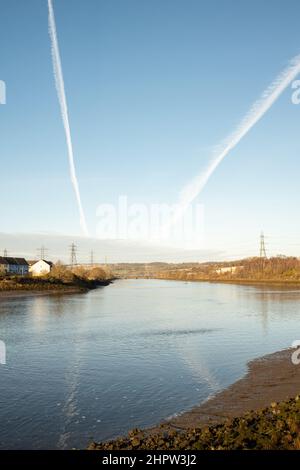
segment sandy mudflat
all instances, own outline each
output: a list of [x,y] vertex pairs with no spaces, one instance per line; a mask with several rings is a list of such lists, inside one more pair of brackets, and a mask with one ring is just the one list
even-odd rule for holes
[[254,360],[248,364],[248,372],[245,376],[223,391],[219,393],[201,405],[195,407],[191,410],[165,423],[165,427],[184,429],[194,427],[198,427],[207,424],[221,423],[227,418],[239,416],[247,411],[256,410],[269,406],[273,402],[278,402],[293,397],[300,394],[300,365],[294,365],[291,360],[292,349],[288,349]]
[[[218,449],[300,449],[300,441],[298,435],[299,421],[300,365],[294,365],[291,360],[291,356],[294,350],[288,349],[255,360],[249,363],[247,374],[228,388],[214,396],[204,403],[177,417],[163,422],[158,426],[142,430],[134,429],[128,435],[112,441],[96,443],[91,443],[88,448],[92,450],[147,449],[203,449],[207,450]],[[253,413],[244,414],[253,411]]]

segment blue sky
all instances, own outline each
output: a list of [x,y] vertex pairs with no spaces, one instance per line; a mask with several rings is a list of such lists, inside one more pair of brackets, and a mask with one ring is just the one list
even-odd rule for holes
[[[211,149],[231,132],[261,93],[295,55],[300,54],[299,5],[297,0],[238,1],[234,0],[197,1],[169,0],[54,0],[54,4],[78,177],[91,235],[96,236],[96,208],[101,203],[115,203],[120,194],[127,194],[130,201],[144,203],[175,203],[181,188],[204,167],[211,154]],[[46,0],[1,0],[0,59],[0,78],[7,84],[7,104],[0,107],[0,148],[2,175],[0,189],[1,233],[33,233],[80,234],[76,204],[69,178],[66,145],[53,78],[48,31]],[[205,241],[202,249],[224,251],[224,257],[254,254],[258,251],[258,239],[261,229],[267,234],[270,253],[300,254],[299,190],[300,148],[299,138],[300,107],[291,103],[292,90],[288,89],[265,116],[219,166],[197,200],[205,205]]]

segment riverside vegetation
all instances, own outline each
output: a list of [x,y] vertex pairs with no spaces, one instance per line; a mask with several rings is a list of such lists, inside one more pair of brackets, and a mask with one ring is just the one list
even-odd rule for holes
[[300,284],[300,260],[295,257],[277,256],[270,258],[262,258],[256,257],[227,262],[186,263],[153,263],[115,264],[110,267],[116,277],[135,278],[151,278],[171,280],[196,281],[214,281],[244,283],[266,282],[271,283],[291,283]]
[[240,417],[228,419],[225,423],[182,431],[172,430],[163,431],[163,425],[160,432],[153,433],[136,429],[130,432],[127,437],[101,443],[90,443],[89,450],[136,450],[140,449],[151,450],[252,450],[300,450],[300,399],[297,395],[296,398],[278,403],[273,403],[268,407],[262,410],[249,412]]
[[86,269],[82,267],[75,267],[71,269],[66,267],[60,263],[57,263],[53,268],[49,274],[40,277],[24,276],[2,276],[0,279],[0,292],[15,291],[62,291],[67,292],[69,289],[72,293],[74,290],[81,291],[90,290],[102,285],[108,285],[111,281],[105,270],[99,267],[95,267],[90,269]]

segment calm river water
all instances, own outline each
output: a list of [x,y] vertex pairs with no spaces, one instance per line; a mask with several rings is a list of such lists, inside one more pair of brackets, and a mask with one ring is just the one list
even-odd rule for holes
[[233,285],[153,280],[123,280],[85,294],[63,296],[29,297],[14,299],[0,299],[0,340],[5,341],[7,349],[7,365],[0,365],[0,448],[5,449],[24,449],[85,447],[90,440],[102,440],[122,434],[131,428],[153,425],[161,420],[188,409],[235,381],[245,373],[247,360],[290,346],[293,340],[300,339],[300,290]]

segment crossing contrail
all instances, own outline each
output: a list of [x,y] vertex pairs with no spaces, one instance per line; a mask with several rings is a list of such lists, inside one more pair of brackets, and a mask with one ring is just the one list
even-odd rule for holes
[[55,17],[52,2],[52,0],[48,0],[49,22],[49,32],[51,40],[51,47],[54,76],[61,112],[65,133],[68,152],[70,174],[71,180],[75,194],[80,217],[80,225],[85,235],[88,236],[88,232],[85,215],[82,204],[78,181],[77,179],[74,158],[72,141],[69,121],[67,104],[65,91],[63,74],[56,31]]
[[180,219],[193,201],[197,197],[204,187],[211,176],[218,166],[231,150],[233,150],[242,139],[273,105],[284,91],[297,76],[300,72],[300,54],[291,60],[289,64],[264,92],[258,101],[255,102],[241,122],[235,130],[217,149],[214,153],[206,169],[184,187],[180,194],[179,201],[171,225]]

